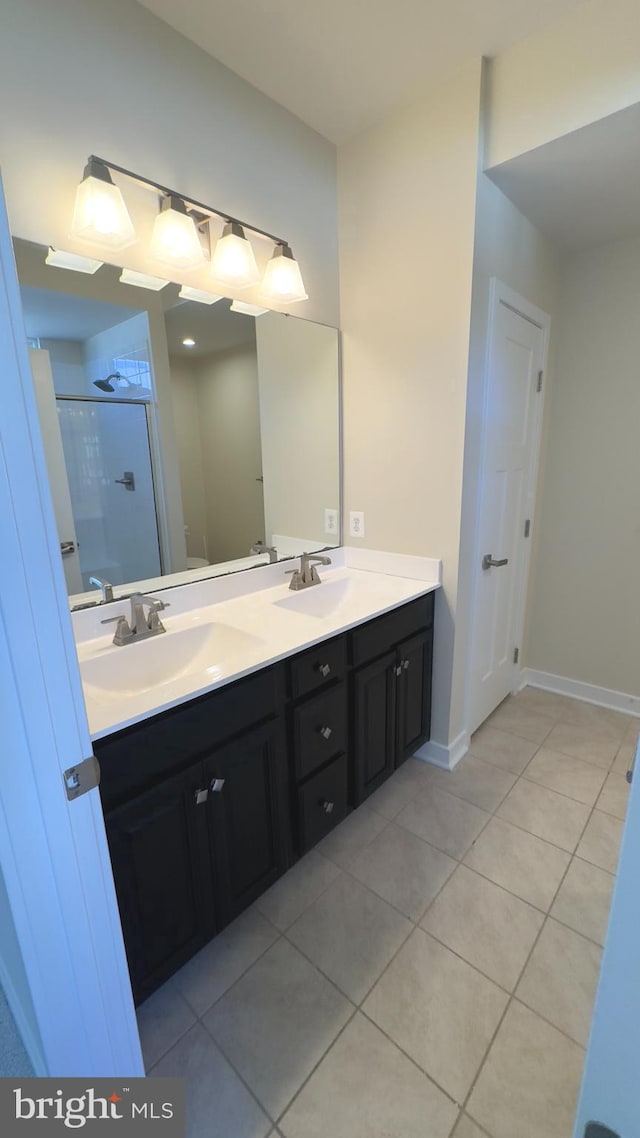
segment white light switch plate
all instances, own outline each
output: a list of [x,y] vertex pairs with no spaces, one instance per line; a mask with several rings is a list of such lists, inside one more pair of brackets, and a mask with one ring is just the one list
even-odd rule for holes
[[350,511],[349,520],[349,533],[351,537],[360,538],[364,538],[365,534],[365,516],[363,511]]

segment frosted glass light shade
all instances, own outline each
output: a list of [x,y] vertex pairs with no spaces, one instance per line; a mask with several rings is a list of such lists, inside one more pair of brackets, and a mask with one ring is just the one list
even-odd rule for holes
[[230,306],[231,311],[257,317],[269,311],[269,309],[251,304],[250,303],[235,299]]
[[223,233],[216,243],[211,264],[211,273],[214,278],[236,288],[248,287],[257,283],[260,276],[252,247],[245,235],[242,226],[235,222],[226,222]]
[[164,202],[162,209],[155,219],[149,250],[149,258],[187,272],[200,267],[205,263],[205,258],[194,219],[188,215],[184,204],[179,198],[167,197]]
[[213,305],[223,299],[222,296],[192,287],[183,285],[180,289],[179,294],[179,298],[209,305]]
[[293,303],[307,299],[308,295],[305,290],[299,266],[288,245],[276,244],[273,255],[267,265],[259,294],[266,300],[281,303]]
[[91,162],[86,166],[84,178],[77,188],[71,231],[72,236],[103,246],[112,250],[123,248],[135,242],[135,231],[120,189],[114,184],[106,167],[97,162]]
[[159,291],[168,285],[171,281],[126,268],[122,270],[119,278],[122,283],[137,287],[148,289],[154,291]]
[[46,264],[56,267],[91,274],[95,273],[102,265],[104,261],[89,258],[49,247],[45,260]]

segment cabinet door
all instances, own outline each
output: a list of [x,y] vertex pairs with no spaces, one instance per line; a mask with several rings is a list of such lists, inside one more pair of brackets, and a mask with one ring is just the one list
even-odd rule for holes
[[396,653],[391,651],[373,663],[355,672],[353,677],[354,749],[355,781],[355,805],[359,804],[392,774],[395,765],[396,665]]
[[220,927],[229,922],[250,904],[285,871],[288,843],[288,819],[286,777],[286,751],[280,722],[274,722],[255,729],[219,750],[205,761],[206,783],[209,789],[208,822],[212,853],[216,908]]
[[427,630],[404,641],[398,648],[398,690],[396,765],[399,765],[415,752],[417,748],[429,738],[430,730],[431,700],[432,630]]
[[135,1001],[140,1002],[212,937],[214,930],[213,901],[205,803],[197,804],[197,792],[203,789],[201,763],[106,815],[105,822]]

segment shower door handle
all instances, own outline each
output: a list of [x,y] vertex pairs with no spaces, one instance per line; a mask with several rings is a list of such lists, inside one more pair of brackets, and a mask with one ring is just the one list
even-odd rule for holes
[[130,471],[125,471],[122,479],[116,479],[114,483],[124,485],[128,491],[135,491],[135,481],[134,472]]

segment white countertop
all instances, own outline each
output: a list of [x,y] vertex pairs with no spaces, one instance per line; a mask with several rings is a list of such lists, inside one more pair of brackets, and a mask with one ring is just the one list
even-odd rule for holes
[[[331,551],[332,567],[320,567],[322,584],[297,592],[290,590],[283,565],[268,566],[231,577],[168,590],[160,594],[170,605],[161,616],[167,633],[121,647],[113,646],[112,633],[101,626],[100,619],[129,612],[126,600],[72,615],[91,735],[95,740],[254,672],[440,587],[440,561],[359,550],[351,556],[349,549]],[[349,561],[372,567],[356,568]]]

